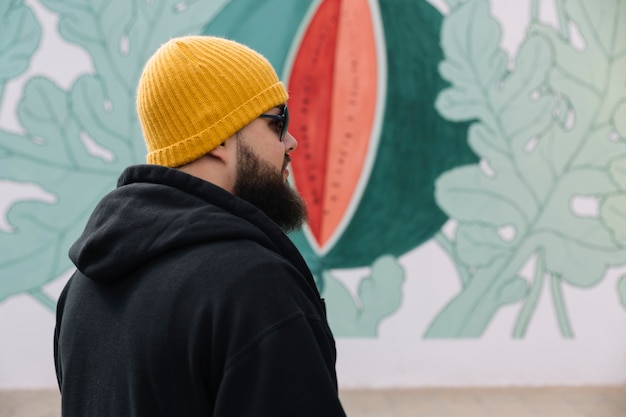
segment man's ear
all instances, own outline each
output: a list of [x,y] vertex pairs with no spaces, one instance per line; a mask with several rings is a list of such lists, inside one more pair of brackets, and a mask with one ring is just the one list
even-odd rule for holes
[[225,163],[230,161],[230,159],[236,156],[236,147],[235,134],[227,139],[207,154]]

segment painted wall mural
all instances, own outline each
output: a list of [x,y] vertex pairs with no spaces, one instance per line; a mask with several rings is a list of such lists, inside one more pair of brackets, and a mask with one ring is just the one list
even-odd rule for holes
[[[332,329],[339,338],[377,338],[380,324],[399,310],[405,298],[404,285],[410,273],[399,260],[429,241],[445,251],[460,289],[429,319],[421,339],[480,338],[502,308],[520,306],[509,326],[509,337],[524,338],[531,327],[540,297],[550,297],[561,338],[575,338],[577,325],[570,318],[563,287],[590,289],[602,282],[610,268],[626,266],[626,22],[626,0],[553,0],[558,25],[548,25],[539,18],[540,0],[528,0],[531,23],[515,56],[501,47],[505,27],[494,17],[490,0],[440,1],[445,9],[422,0],[222,0],[200,1],[160,0],[38,0],[58,17],[58,35],[85,52],[93,67],[65,89],[49,78],[34,75],[25,85],[15,110],[22,132],[0,129],[0,305],[15,295],[28,294],[52,312],[57,301],[41,288],[72,270],[66,254],[99,198],[112,188],[124,166],[143,162],[145,151],[134,109],[135,86],[144,62],[157,47],[172,36],[195,33],[229,36],[262,52],[273,63],[290,90],[291,130],[300,143],[292,164],[292,182],[309,204],[310,218],[304,230],[291,236],[304,255],[327,302]],[[27,1],[11,0],[0,2],[0,101],[7,83],[25,73],[41,42],[41,27]],[[626,275],[618,279],[614,296],[626,310]],[[352,290],[340,278],[342,270],[360,274]]]

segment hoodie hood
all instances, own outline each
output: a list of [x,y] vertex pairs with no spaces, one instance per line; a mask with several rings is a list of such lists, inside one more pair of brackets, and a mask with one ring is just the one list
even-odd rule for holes
[[257,208],[217,186],[177,170],[155,165],[138,165],[127,168],[118,180],[117,188],[104,197],[96,207],[88,221],[84,231],[70,249],[69,256],[80,272],[88,278],[98,281],[114,281],[122,279],[152,260],[164,254],[187,246],[203,244],[224,240],[244,239],[253,241],[283,256],[302,272],[309,282],[314,282],[307,266],[294,245],[278,226]]

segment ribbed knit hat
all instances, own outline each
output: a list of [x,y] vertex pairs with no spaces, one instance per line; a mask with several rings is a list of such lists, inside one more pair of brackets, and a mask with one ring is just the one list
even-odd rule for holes
[[138,85],[137,98],[137,110],[148,152],[146,162],[171,167],[177,167],[199,158],[212,150],[263,113],[287,101],[288,95],[269,61],[256,51],[234,41],[211,36],[188,36],[173,39],[162,45],[146,63]]

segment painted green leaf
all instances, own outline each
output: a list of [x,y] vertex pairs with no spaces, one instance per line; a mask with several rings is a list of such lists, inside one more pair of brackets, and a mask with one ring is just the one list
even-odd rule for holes
[[519,205],[519,195],[528,195],[528,191],[519,181],[502,176],[492,179],[487,177],[478,166],[467,166],[452,170],[440,177],[436,184],[436,199],[449,216],[463,222],[475,222],[487,224],[496,228],[509,225],[514,226],[518,232],[525,230],[534,213],[523,210]]
[[[564,72],[569,78],[578,82],[584,83],[597,92],[602,92],[598,108],[594,109],[598,112],[593,114],[597,123],[604,123],[610,119],[616,106],[622,102],[626,93],[626,85],[624,81],[626,77],[626,28],[624,24],[626,17],[626,3],[622,0],[604,0],[600,3],[594,0],[571,0],[566,2],[567,12],[579,28],[580,32],[589,35],[585,37],[586,48],[576,56],[571,56],[586,63],[586,65],[574,66],[567,66]],[[567,54],[573,53],[571,48],[567,48],[560,42],[557,46],[557,56],[563,56],[563,60],[569,60]],[[555,76],[554,85],[559,85]],[[606,89],[606,85],[611,85],[610,89]]]
[[[26,288],[37,287],[41,282],[39,277],[43,265],[54,263],[54,248],[46,245],[50,238],[50,233],[44,232],[37,241],[23,241],[11,239],[16,236],[24,236],[16,226],[20,222],[17,218],[12,222],[8,218],[2,220],[5,229],[0,232],[0,263],[1,267],[0,272],[0,301],[8,293],[16,293]],[[41,29],[32,11],[20,0],[0,3],[0,102],[4,91],[4,85],[8,80],[21,74],[27,69],[32,55],[39,45]],[[19,135],[0,131],[0,179],[5,179],[12,173],[23,173],[24,167],[17,169],[13,168],[13,158],[22,151],[32,147],[32,143]],[[55,196],[45,192],[41,187],[28,183],[13,182],[30,190],[13,204],[29,204],[34,208],[32,216],[36,219],[36,213],[55,201]]]
[[620,245],[626,248],[626,193],[620,193],[614,195],[608,196],[601,206],[601,217],[607,228],[611,233],[616,242],[616,245]]
[[589,133],[584,142],[582,142],[576,158],[576,164],[582,168],[587,168],[592,167],[597,169],[606,170],[606,167],[610,165],[614,159],[618,158],[624,154],[624,148],[625,140],[619,140],[616,136],[616,131],[610,124],[605,124],[597,127]]
[[340,329],[343,337],[357,336],[372,337],[376,336],[380,321],[395,312],[402,299],[402,285],[404,281],[404,270],[393,256],[383,256],[372,264],[370,274],[362,280],[358,288],[358,300],[354,300],[343,284],[333,277],[331,272],[325,272],[325,288],[323,296],[330,292],[334,298],[333,303],[327,303],[328,315],[331,327],[335,329]]
[[525,280],[521,278],[517,277],[511,280],[505,282],[501,287],[498,293],[498,301],[503,305],[505,305],[517,302],[523,299],[526,295],[529,289],[527,284]]
[[611,233],[604,226],[600,216],[579,216],[572,209],[573,200],[581,195],[597,199],[601,196],[615,192],[616,188],[610,180],[607,169],[580,169],[563,172],[550,198],[550,204],[546,205],[529,236],[538,246],[543,246],[546,251],[546,266],[549,271],[558,273],[564,281],[576,286],[587,287],[595,284],[602,279],[607,265],[617,265],[626,261],[626,253],[622,245],[617,245]]
[[[80,76],[69,91],[64,91],[48,79],[34,78],[27,83],[18,110],[18,116],[26,132],[23,137],[0,131],[0,178],[36,186],[39,194],[28,200],[15,201],[6,216],[11,232],[0,234],[0,245],[3,249],[0,262],[0,300],[20,292],[38,293],[41,286],[71,268],[67,253],[70,244],[76,239],[93,207],[106,192],[114,188],[118,176],[126,165],[144,162],[145,150],[134,108],[136,83],[147,58],[162,43],[174,36],[196,32],[223,6],[224,1],[213,1],[208,5],[197,2],[166,1],[152,2],[132,1],[123,3],[91,0],[41,0],[46,7],[59,14],[59,32],[68,40],[84,48],[91,56],[96,73]],[[50,300],[45,304],[54,309],[54,303]]]
[[455,251],[460,262],[474,268],[484,266],[490,263],[495,258],[508,255],[510,251],[509,247],[510,243],[503,239],[496,228],[480,224],[465,223],[461,223],[457,228],[455,235]]
[[[66,92],[61,89],[48,79],[38,77],[30,79],[23,91],[23,96],[18,108],[18,117],[32,143],[28,144],[30,149],[23,149],[23,143],[8,143],[7,148],[11,149],[18,145],[21,150],[27,151],[31,157],[51,165],[70,167],[78,167],[79,153],[85,155],[79,140],[77,126],[72,118],[69,99]],[[38,176],[37,169],[33,172],[14,173],[16,179],[25,180],[22,175],[29,175],[28,180],[37,182]]]
[[[474,272],[461,292],[444,308],[427,333],[431,337],[476,337],[482,333],[503,301],[515,302],[525,297],[527,284],[516,280],[510,281],[533,253],[543,252],[542,267],[555,278],[554,283],[589,287],[601,280],[608,266],[626,263],[626,251],[616,228],[623,227],[618,206],[626,172],[617,161],[626,153],[625,143],[614,138],[611,121],[626,98],[626,53],[626,36],[617,37],[619,16],[625,17],[626,7],[615,2],[570,1],[566,4],[585,41],[585,50],[579,50],[550,28],[539,26],[533,28],[522,45],[512,71],[502,69],[498,35],[487,13],[488,5],[485,0],[474,0],[457,7],[445,21],[442,37],[447,58],[441,66],[442,73],[453,85],[441,94],[437,102],[438,111],[451,120],[478,119],[470,130],[469,143],[482,160],[480,166],[469,166],[447,172],[438,179],[436,194],[440,207],[459,223],[452,256],[460,269],[470,265],[485,265]],[[503,257],[502,245],[487,246],[484,228],[475,228],[475,223],[490,229],[509,227],[508,255]],[[559,305],[560,322],[568,321]],[[493,61],[492,70],[481,68]],[[478,248],[467,242],[479,242]],[[524,308],[527,318],[533,314]],[[569,325],[562,330],[569,335]]]
[[[535,27],[532,32],[548,40],[553,48],[559,65],[555,65],[549,77],[551,87],[562,95],[561,107],[567,110],[569,124],[563,126],[567,134],[556,133],[553,137],[553,152],[550,156],[557,172],[561,172],[573,166],[587,166],[591,147],[602,146],[613,148],[612,156],[623,152],[623,143],[610,143],[608,125],[626,95],[626,88],[624,84],[626,76],[626,39],[623,22],[626,17],[626,5],[622,2],[614,0],[599,3],[592,0],[567,1],[567,11],[575,22],[584,38],[584,49],[574,48],[550,28],[542,26]],[[589,140],[590,135],[596,136],[593,140]]]
[[599,200],[618,191],[615,186],[615,165],[610,164],[626,154],[624,142],[611,140],[610,122],[626,98],[626,34],[623,23],[626,13],[626,3],[610,0],[601,4],[587,0],[566,2],[567,11],[584,38],[584,48],[580,50],[563,41],[555,32],[544,27],[537,27],[535,33],[549,40],[554,49],[557,62],[549,78],[551,87],[567,99],[561,104],[567,107],[568,119],[561,129],[551,132],[553,143],[550,155],[556,172],[560,174],[548,206],[536,224],[537,233],[554,232],[553,236],[537,239],[545,242],[547,269],[558,274],[565,281],[578,286],[592,286],[601,279],[608,265],[618,265],[626,262],[624,247],[606,227],[606,207],[601,207],[600,216],[580,216],[575,214],[569,206],[576,195],[593,196]]
[[[445,48],[452,57],[441,66],[443,72],[447,64],[462,68],[456,73],[449,71],[445,73],[453,83],[453,87],[443,92],[437,100],[437,107],[445,116],[454,120],[464,117],[480,117],[483,122],[470,127],[469,142],[473,150],[482,157],[482,166],[469,166],[450,171],[439,178],[437,182],[436,195],[438,203],[451,217],[466,221],[478,221],[498,227],[509,225],[514,226],[518,234],[522,233],[539,209],[538,201],[550,191],[544,179],[539,180],[538,175],[550,173],[550,168],[544,158],[529,156],[527,144],[542,133],[550,123],[551,98],[546,97],[530,98],[542,86],[550,61],[550,53],[546,43],[536,38],[528,40],[521,48],[514,73],[509,74],[502,69],[499,73],[486,78],[482,75],[473,80],[468,79],[468,71],[475,61],[482,62],[490,44],[492,57],[500,57],[497,38],[490,43],[478,35],[465,38],[465,46],[456,41]],[[486,14],[486,2],[474,1],[469,3],[448,19],[454,24],[444,23],[442,38],[446,40],[446,31],[455,33],[482,26],[489,27],[494,24]],[[465,50],[482,51],[465,63],[460,60],[467,56]],[[450,94],[463,95],[467,101],[456,102]],[[486,34],[500,32],[489,29]],[[521,170],[529,176],[520,175]]]
[[626,139],[626,102],[623,102],[617,107],[614,113],[613,118],[613,124],[617,133],[620,135],[623,140]]
[[135,119],[123,115],[135,113],[133,95],[126,91],[119,91],[119,94],[111,96],[107,91],[107,87],[111,82],[102,78],[91,75],[85,75],[77,79],[70,94],[71,108],[73,117],[80,123],[80,134],[83,138],[86,136],[104,151],[99,158],[91,163],[93,167],[99,166],[105,169],[112,166],[117,170],[122,167],[142,160],[145,154],[145,149],[140,138],[139,128]]
[[[455,87],[443,91],[438,97],[436,107],[442,115],[450,120],[464,121],[479,118],[486,121],[492,116],[481,103],[484,99],[485,89],[502,80],[506,72],[507,58],[506,54],[499,49],[499,41],[501,34],[500,26],[489,15],[489,4],[486,0],[466,2],[468,4],[459,7],[445,19],[442,26],[441,41],[446,60],[441,63],[439,70],[443,78],[451,82]],[[471,60],[466,59],[469,53]]]
[[27,68],[33,53],[39,45],[41,33],[41,29],[31,9],[24,5],[23,0],[13,0],[0,2],[0,98],[2,97],[3,87],[6,82],[24,72]]
[[585,215],[577,215],[572,207],[575,203],[575,199],[579,196],[594,196],[606,194],[616,191],[615,187],[610,181],[606,171],[594,169],[580,169],[563,173],[558,183],[554,187],[549,203],[545,205],[535,223],[533,229],[542,233],[551,232],[566,240],[573,240],[586,243],[592,246],[597,246],[599,250],[609,249],[613,244],[609,236],[603,228],[595,214]]
[[96,170],[88,170],[94,159],[81,144],[77,127],[69,111],[67,94],[47,79],[34,78],[26,85],[18,113],[22,125],[31,139],[6,136],[0,145],[9,155],[0,165],[0,178],[9,178],[14,181],[39,185],[43,197],[15,204],[8,213],[8,222],[12,229],[11,233],[0,233],[0,246],[3,250],[0,266],[1,275],[8,278],[0,282],[0,299],[16,293],[36,288],[55,278],[70,267],[66,254],[70,244],[83,226],[88,209],[95,204],[99,196],[114,186],[115,176],[106,176]]
[[132,163],[143,162],[145,149],[135,114],[135,94],[137,81],[148,57],[164,42],[171,37],[199,32],[204,24],[223,6],[226,1],[213,1],[206,5],[190,2],[172,0],[153,2],[134,1],[124,2],[112,2],[104,0],[76,0],[70,3],[60,0],[42,0],[47,7],[60,14],[59,31],[66,39],[86,49],[89,53],[97,70],[97,75],[82,77],[76,81],[72,93],[72,109],[81,125],[82,133],[113,154],[115,165],[122,167]]
[[622,156],[616,155],[611,162],[609,167],[610,175],[612,179],[617,185],[621,190],[626,190],[626,157]]
[[[381,319],[390,315],[396,311],[402,300],[402,285],[404,281],[405,273],[402,267],[393,256],[386,255],[375,260],[371,267],[371,275],[361,282],[358,293],[363,307],[362,317],[362,321],[368,323],[372,323],[376,329]],[[367,317],[368,315],[377,317]]]

